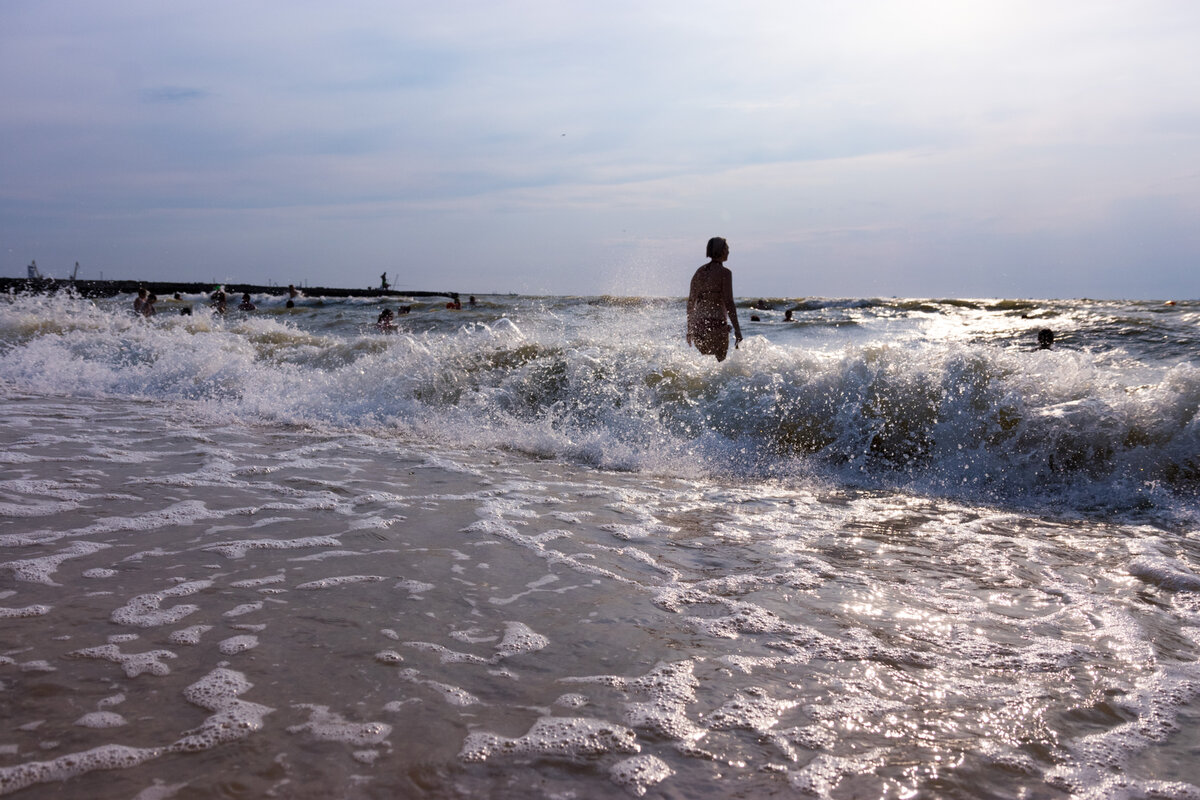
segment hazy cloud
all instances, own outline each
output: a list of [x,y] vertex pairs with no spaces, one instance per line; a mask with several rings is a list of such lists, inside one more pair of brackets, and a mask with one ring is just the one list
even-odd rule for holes
[[1190,222],[1200,211],[1200,101],[1192,86],[1200,58],[1200,6],[1173,0],[1052,4],[1022,0],[865,2],[613,2],[600,6],[538,0],[441,4],[366,2],[161,3],[8,0],[0,11],[0,272],[17,276],[31,259],[138,277],[369,283],[384,269],[415,289],[431,271],[468,291],[681,292],[710,235],[733,240],[738,292],[750,295],[1197,295],[1187,271],[1200,250]]

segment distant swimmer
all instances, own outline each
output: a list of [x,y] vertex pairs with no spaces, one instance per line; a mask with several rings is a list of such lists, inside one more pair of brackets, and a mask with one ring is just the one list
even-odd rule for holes
[[153,316],[157,313],[155,305],[158,299],[156,295],[157,294],[149,293],[142,307],[142,313],[144,317],[149,317]]
[[787,309],[784,316],[784,320],[789,322],[793,321],[793,309]]
[[694,345],[703,355],[714,355],[719,363],[726,358],[728,349],[728,337],[731,327],[726,321],[730,321],[735,337],[735,348],[742,339],[732,288],[732,273],[724,264],[731,252],[725,238],[715,237],[708,241],[706,254],[710,261],[696,270],[691,280],[687,306],[686,340],[689,345]]
[[469,295],[468,306],[473,308],[477,305],[477,301],[475,295]]
[[1052,330],[1048,328],[1045,328],[1038,331],[1037,338],[1039,349],[1046,350],[1051,349],[1055,340],[1055,336]]
[[133,311],[135,315],[144,315],[144,307],[148,294],[148,290],[142,288],[138,290],[138,294],[133,303]]
[[256,305],[251,301],[251,296],[248,292],[244,292],[242,298],[242,300],[238,308],[242,311],[251,311],[256,310]]
[[211,296],[211,301],[210,305],[215,313],[222,314],[226,313],[227,298],[223,290],[217,289]]
[[297,297],[301,294],[294,285],[289,284],[288,289],[288,296],[291,300]]
[[393,311],[389,308],[385,308],[379,315],[375,326],[382,332],[387,333],[394,333],[397,329],[394,319]]

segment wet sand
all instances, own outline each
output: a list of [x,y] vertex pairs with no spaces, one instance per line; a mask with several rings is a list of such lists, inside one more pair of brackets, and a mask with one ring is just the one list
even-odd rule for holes
[[897,495],[762,484],[729,485],[576,468],[499,451],[441,451],[382,433],[243,426],[163,404],[11,396],[0,441],[0,693],[0,792],[45,799],[66,792],[98,798],[287,797],[611,797],[614,791],[657,797],[789,796],[860,797],[906,787],[947,797],[1010,796],[1022,788],[1042,797],[1068,797],[1100,783],[1182,797],[1197,775],[1195,630],[1200,630],[1199,582],[1162,554],[1180,543],[1141,530],[1051,521]]

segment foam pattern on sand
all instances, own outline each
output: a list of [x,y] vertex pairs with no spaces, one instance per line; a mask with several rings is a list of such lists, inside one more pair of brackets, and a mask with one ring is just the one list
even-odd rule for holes
[[[822,484],[759,484],[572,469],[505,451],[423,449],[397,433],[199,424],[148,403],[133,425],[127,405],[22,402],[10,403],[28,424],[0,432],[20,454],[13,492],[76,492],[51,513],[6,522],[26,527],[6,540],[0,587],[0,692],[12,702],[0,748],[0,793],[43,784],[108,800],[182,784],[179,793],[219,796],[233,779],[247,796],[488,796],[503,786],[540,786],[546,796],[687,795],[704,786],[751,796],[793,793],[821,797],[1024,792],[1031,795],[1188,796],[1200,782],[1188,756],[1197,746],[1192,708],[1200,694],[1200,611],[1194,533],[1132,524],[1087,525],[905,494],[835,490]],[[80,472],[70,487],[46,482],[66,464]],[[427,391],[456,391],[431,372]],[[161,437],[138,434],[159,413]],[[561,370],[582,370],[583,356],[562,359]],[[1157,765],[1169,761],[1179,774],[1164,782]]]

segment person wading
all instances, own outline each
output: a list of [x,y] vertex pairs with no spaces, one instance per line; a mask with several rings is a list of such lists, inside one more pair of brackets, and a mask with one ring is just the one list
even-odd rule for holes
[[742,339],[732,288],[732,273],[724,264],[731,252],[725,238],[715,237],[708,241],[706,255],[711,261],[697,269],[691,280],[687,306],[687,322],[686,335],[687,343],[696,347],[702,355],[714,355],[719,363],[726,358],[728,349],[728,336],[731,328],[735,337],[735,348]]

